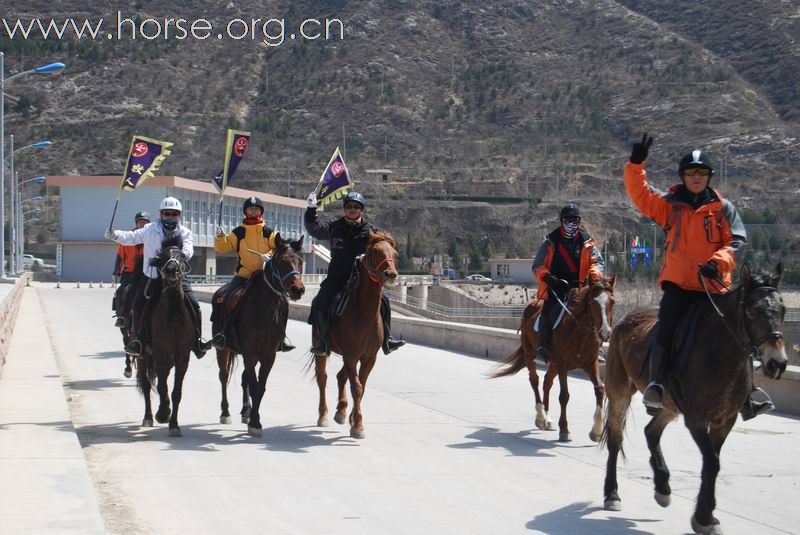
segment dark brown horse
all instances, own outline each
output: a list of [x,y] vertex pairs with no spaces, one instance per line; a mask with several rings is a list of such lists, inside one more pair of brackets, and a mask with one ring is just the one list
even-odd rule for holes
[[[663,508],[670,504],[669,472],[660,448],[660,439],[665,426],[682,413],[685,423],[702,454],[701,486],[691,524],[696,533],[722,533],[718,520],[712,515],[715,508],[715,482],[719,469],[721,448],[752,388],[752,357],[757,357],[763,364],[763,372],[767,377],[779,379],[787,364],[782,332],[785,309],[778,287],[782,269],[779,263],[775,274],[764,272],[752,274],[746,264],[741,270],[739,287],[702,304],[696,328],[696,336],[684,369],[678,379],[668,377],[664,406],[648,423],[645,432],[654,474],[655,499]],[[657,318],[657,311],[639,309],[628,314],[615,328],[611,338],[606,362],[607,421],[603,439],[609,449],[604,490],[604,507],[608,510],[621,510],[616,475],[617,458],[621,450],[627,410],[635,391],[643,391],[648,382],[646,356],[649,340]]]
[[[169,423],[169,436],[181,436],[178,420],[178,410],[182,395],[182,384],[190,358],[190,352],[196,337],[192,313],[182,288],[185,273],[189,271],[189,266],[182,252],[182,245],[179,239],[167,239],[162,244],[162,250],[157,260],[160,278],[151,280],[150,285],[145,291],[151,302],[144,308],[150,331],[150,342],[146,343],[142,352],[142,360],[137,367],[137,383],[145,401],[145,412],[142,426],[151,427],[153,423],[150,396],[152,383],[156,381],[159,398],[159,407],[155,416],[158,423]],[[167,379],[172,368],[175,368],[171,411],[168,392]]]
[[539,393],[539,380],[536,367],[535,356],[539,336],[531,326],[541,312],[543,304],[539,302],[529,304],[524,311],[521,327],[521,344],[517,351],[505,358],[490,376],[494,378],[512,375],[527,366],[530,383],[535,394],[536,427],[543,430],[553,430],[553,425],[549,415],[549,395],[555,376],[559,377],[560,387],[559,399],[561,407],[559,422],[559,441],[571,441],[567,418],[567,406],[569,399],[567,375],[570,370],[582,369],[594,386],[596,405],[593,426],[589,436],[594,441],[599,441],[602,435],[604,386],[600,379],[598,355],[602,341],[607,340],[610,335],[613,322],[614,290],[616,279],[616,275],[587,285],[569,295],[566,304],[567,309],[558,328],[553,331],[548,368],[545,375],[543,388],[544,403]]
[[[276,249],[269,261],[265,263],[263,270],[253,274],[254,280],[239,304],[227,330],[226,348],[216,351],[222,394],[220,423],[231,423],[227,395],[227,386],[237,354],[243,355],[245,369],[242,375],[243,394],[242,423],[248,423],[248,433],[253,436],[262,436],[259,407],[265,392],[267,379],[275,361],[277,349],[284,336],[288,315],[288,299],[297,300],[302,296],[305,290],[302,279],[303,261],[299,254],[302,249],[303,237],[296,241],[283,240],[278,233],[275,240]],[[256,364],[260,368],[256,376]]]
[[[392,287],[398,274],[396,266],[397,260],[396,241],[386,232],[370,232],[370,239],[364,255],[357,260],[359,281],[341,315],[332,327],[330,335],[332,352],[343,355],[343,366],[337,374],[338,390],[338,400],[334,420],[340,424],[344,424],[348,403],[344,387],[349,379],[353,401],[353,408],[349,417],[351,438],[365,438],[364,421],[361,406],[368,377],[375,363],[378,351],[381,347],[384,335],[380,312],[381,295],[384,287]],[[327,356],[315,355],[315,371],[319,392],[319,415],[317,425],[328,426],[328,408],[325,395],[327,376],[326,366]],[[314,345],[318,339],[318,333],[314,329],[313,338]]]

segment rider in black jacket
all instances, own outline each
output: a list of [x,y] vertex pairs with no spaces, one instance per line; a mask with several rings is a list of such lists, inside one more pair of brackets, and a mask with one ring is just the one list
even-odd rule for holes
[[[320,334],[318,344],[311,348],[311,352],[318,355],[328,355],[330,351],[328,338],[330,327],[328,314],[331,301],[335,294],[345,286],[350,276],[355,258],[365,252],[369,239],[369,232],[375,228],[362,215],[367,202],[360,193],[351,192],[346,195],[343,202],[344,216],[333,221],[321,223],[318,219],[316,193],[312,192],[309,197],[304,219],[306,229],[311,236],[319,240],[329,240],[331,258],[326,279],[321,283],[319,291],[313,301],[311,317]],[[384,330],[383,352],[387,354],[405,344],[405,341],[392,339],[390,332],[391,313],[388,299],[383,295],[381,301],[381,314]]]

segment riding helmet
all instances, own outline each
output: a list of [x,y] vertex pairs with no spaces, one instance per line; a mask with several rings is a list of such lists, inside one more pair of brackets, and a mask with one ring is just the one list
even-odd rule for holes
[[680,161],[678,171],[680,176],[682,176],[685,169],[690,168],[697,168],[696,167],[708,169],[710,174],[709,176],[713,176],[714,172],[712,161],[706,152],[698,149],[696,149],[685,155]]
[[347,204],[348,201],[351,201],[359,203],[361,205],[362,209],[366,207],[366,201],[363,195],[359,193],[354,191],[350,191],[343,199],[343,204]]
[[162,200],[160,204],[159,211],[170,210],[174,210],[182,213],[182,206],[179,200],[173,197],[169,196]]
[[149,213],[145,211],[141,211],[135,214],[135,222],[139,223],[137,222],[140,220],[145,220],[149,222],[151,221],[151,219]]
[[579,209],[575,204],[569,203],[563,207],[560,211],[559,219],[563,219],[567,217],[572,217],[581,218],[581,214]]
[[244,201],[243,207],[243,211],[246,211],[248,207],[256,206],[261,208],[262,213],[265,211],[264,204],[257,196],[252,196]]

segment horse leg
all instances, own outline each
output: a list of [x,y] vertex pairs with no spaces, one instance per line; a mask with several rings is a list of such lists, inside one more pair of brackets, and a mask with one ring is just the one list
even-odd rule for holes
[[559,399],[561,411],[560,410],[559,425],[559,441],[564,442],[571,442],[571,436],[568,428],[567,411],[568,402],[570,397],[568,387],[567,366],[563,364],[559,366],[558,373],[560,388]]
[[583,369],[594,386],[594,390],[596,402],[596,406],[593,421],[593,425],[589,435],[590,439],[595,442],[599,442],[602,437],[603,426],[604,422],[603,413],[603,402],[605,395],[605,386],[600,378],[598,362],[595,360],[592,366]]
[[606,422],[604,432],[604,437],[608,451],[608,455],[604,485],[604,510],[621,511],[621,501],[618,494],[617,471],[617,462],[619,454],[622,450],[623,438],[626,416],[635,389],[629,385],[625,389],[608,397],[607,406]]
[[675,416],[671,413],[662,409],[650,421],[645,428],[645,435],[649,451],[651,455],[650,462],[654,475],[654,484],[655,488],[654,497],[657,503],[663,507],[669,506],[671,502],[671,489],[669,483],[670,474],[660,448],[660,441],[663,431],[666,426]]
[[246,368],[242,373],[241,379],[242,393],[243,398],[242,403],[242,408],[240,412],[241,418],[241,423],[245,424],[249,423],[251,408],[249,388],[249,383]]
[[[258,415],[253,408],[255,404],[254,400],[258,393],[259,385],[255,370],[255,364],[246,363],[246,368],[243,374],[243,383],[246,382],[250,398],[253,398],[253,403],[248,410],[248,433],[252,436],[258,437],[262,436],[262,429]],[[243,359],[247,360],[246,355]],[[244,411],[244,406],[242,410]]]
[[179,407],[182,397],[182,384],[188,367],[189,355],[187,354],[185,359],[180,362],[176,363],[172,396],[172,401],[173,409],[171,417],[169,421],[169,436],[176,437],[181,436],[181,431],[178,422],[178,415]]
[[553,430],[554,428],[553,423],[549,415],[549,402],[550,390],[557,372],[555,366],[550,364],[545,374],[543,388],[545,425],[544,429],[549,430]]
[[155,418],[158,423],[166,423],[170,420],[171,414],[169,397],[168,392],[168,386],[167,382],[170,369],[166,366],[159,366],[157,373],[157,389],[159,396],[159,407],[156,413]]
[[353,408],[351,412],[349,420],[351,425],[350,432],[352,438],[365,438],[363,420],[363,415],[361,409],[361,400],[364,390],[357,371],[358,361],[348,362],[348,358],[344,358],[347,376],[350,383],[351,393],[353,400]]
[[337,374],[338,398],[337,407],[334,418],[337,424],[344,424],[346,420],[348,403],[345,388],[345,386],[348,380],[348,373],[345,365],[344,364]]
[[736,414],[719,426],[708,430],[705,422],[694,422],[686,424],[693,438],[697,444],[702,454],[703,460],[701,475],[701,485],[694,514],[691,520],[691,525],[696,534],[722,534],[719,520],[712,515],[716,506],[715,491],[715,481],[720,468],[719,455],[722,445],[736,420]]
[[[363,413],[361,409],[361,404],[363,400],[366,389],[367,380],[370,373],[376,362],[376,357],[362,362],[359,368],[358,377],[358,381],[360,385],[360,394],[358,400],[353,394],[354,402],[354,408],[353,412],[354,416],[351,429],[351,437],[358,438],[365,438],[364,423]],[[355,417],[356,413],[360,416],[360,420]]]
[[328,409],[326,398],[327,370],[326,369],[327,357],[322,355],[315,355],[315,376],[319,391],[318,419],[317,426],[325,427],[329,426]]
[[535,359],[532,350],[529,350],[523,343],[523,351],[525,355],[526,364],[529,374],[529,379],[535,398],[535,424],[538,429],[542,430],[546,430],[546,417],[543,403],[539,391],[539,379]]
[[151,403],[151,393],[152,387],[150,379],[147,372],[147,365],[142,365],[137,367],[137,377],[145,404],[145,411],[142,423],[142,427],[153,427],[154,424]]
[[251,388],[252,406],[250,417],[250,422],[248,426],[248,432],[254,436],[262,436],[262,428],[260,420],[260,406],[265,393],[267,379],[274,364],[275,358],[275,353],[268,355],[261,363],[259,367],[258,380],[256,386]]
[[220,424],[230,424],[232,420],[229,411],[229,404],[227,394],[227,386],[230,374],[229,369],[229,360],[232,356],[229,349],[225,349],[221,350],[216,350],[218,369],[218,373],[221,389],[221,407]]

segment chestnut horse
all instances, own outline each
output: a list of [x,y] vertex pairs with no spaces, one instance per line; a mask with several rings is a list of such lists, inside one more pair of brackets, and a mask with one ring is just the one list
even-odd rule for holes
[[[182,252],[182,243],[177,237],[162,241],[162,250],[156,261],[160,275],[160,279],[151,279],[145,291],[150,301],[145,308],[146,320],[150,326],[150,341],[144,345],[141,360],[137,366],[137,385],[145,400],[145,411],[142,426],[153,427],[153,421],[150,396],[153,382],[157,383],[159,406],[155,416],[157,423],[169,423],[169,436],[181,436],[178,420],[178,410],[182,395],[182,384],[190,358],[190,352],[196,337],[191,305],[184,294],[182,286],[185,273],[189,271],[189,266]],[[170,371],[175,367],[171,411],[167,382]]]
[[552,333],[549,355],[549,361],[543,384],[544,403],[539,393],[539,380],[536,367],[535,355],[539,337],[532,327],[533,323],[541,312],[543,305],[540,301],[528,305],[524,311],[521,327],[521,343],[519,348],[500,363],[490,377],[494,378],[512,375],[527,366],[530,383],[535,394],[536,427],[543,430],[553,430],[553,425],[549,415],[549,395],[555,376],[559,378],[560,388],[559,399],[561,407],[559,422],[559,441],[571,441],[567,418],[567,405],[570,398],[566,376],[571,369],[582,369],[594,386],[596,405],[593,426],[589,436],[596,443],[602,437],[604,386],[600,378],[598,356],[601,343],[609,338],[613,321],[614,291],[616,274],[572,291],[568,296],[565,312],[560,324]]
[[[278,233],[275,239],[276,249],[270,260],[265,263],[263,270],[252,274],[256,278],[243,297],[227,330],[230,335],[223,350],[217,350],[217,360],[222,393],[220,423],[231,423],[227,393],[227,386],[235,361],[236,354],[242,354],[245,367],[242,377],[243,394],[242,423],[248,423],[248,433],[252,436],[261,436],[260,406],[265,390],[267,379],[275,361],[277,349],[284,336],[288,315],[288,299],[296,300],[303,296],[305,289],[302,279],[303,261],[299,253],[302,249],[303,237],[296,241],[283,240]],[[256,365],[260,366],[256,377]]]
[[[383,288],[393,286],[398,274],[396,266],[397,260],[396,242],[389,233],[371,231],[369,242],[364,255],[356,260],[359,279],[341,315],[332,327],[330,333],[330,351],[343,356],[343,366],[336,376],[338,384],[338,400],[334,420],[340,424],[344,424],[348,403],[344,385],[349,379],[353,400],[353,408],[349,417],[351,438],[365,438],[364,421],[361,406],[368,377],[375,363],[378,351],[381,347],[384,335],[383,326],[380,314],[380,305]],[[327,356],[315,355],[315,373],[319,391],[318,426],[328,426],[328,408],[325,395],[327,378],[326,366]],[[314,329],[313,342],[318,342],[318,332]]]
[[[696,327],[696,336],[680,378],[667,377],[664,405],[644,428],[653,470],[656,502],[664,508],[670,504],[669,472],[660,448],[660,439],[665,426],[683,413],[685,423],[702,454],[701,486],[691,524],[696,534],[723,533],[713,513],[715,506],[715,482],[719,469],[721,448],[752,388],[753,382],[752,358],[757,357],[763,364],[763,372],[768,377],[778,379],[786,368],[787,360],[782,334],[785,309],[778,287],[782,269],[779,263],[775,274],[767,272],[751,273],[747,265],[742,266],[738,288],[702,303]],[[616,475],[617,456],[621,450],[627,411],[634,393],[643,391],[648,383],[647,349],[657,318],[656,310],[638,309],[628,314],[615,328],[611,338],[606,362],[607,421],[603,439],[609,449],[604,489],[604,507],[608,510],[621,510]]]

